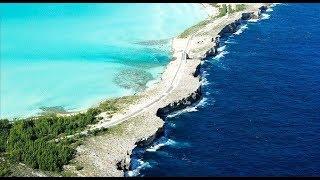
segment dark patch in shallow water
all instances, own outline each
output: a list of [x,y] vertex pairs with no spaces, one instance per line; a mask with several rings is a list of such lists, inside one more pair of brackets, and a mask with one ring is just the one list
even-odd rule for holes
[[140,69],[124,69],[115,75],[113,81],[119,86],[126,89],[132,89],[135,91],[140,91],[146,88],[146,86],[147,82],[153,79],[153,78],[152,74],[144,70]]

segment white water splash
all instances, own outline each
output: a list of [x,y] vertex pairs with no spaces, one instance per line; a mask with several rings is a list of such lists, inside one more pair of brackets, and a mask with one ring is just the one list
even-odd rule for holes
[[194,106],[191,106],[179,111],[177,111],[168,115],[167,117],[171,118],[185,113],[192,112],[196,112],[199,110],[196,108],[201,107],[202,107],[206,105],[207,103],[207,98],[203,97],[205,98],[202,98],[199,102],[199,103]]
[[161,139],[152,146],[145,150],[149,152],[154,152],[161,148],[161,147],[171,145],[173,145],[177,143],[173,140],[169,139],[166,141],[164,143],[162,139]]
[[267,9],[266,12],[272,12],[273,10],[271,7]]
[[138,158],[137,163],[139,163],[139,166],[133,170],[127,172],[127,174],[129,177],[136,176],[140,174],[140,170],[144,168],[151,168],[151,166],[149,162],[145,162],[140,159],[139,160]]
[[260,20],[258,19],[249,19],[248,22],[258,22]]
[[245,29],[249,29],[248,28],[247,24],[240,26],[240,28],[233,34],[237,35],[241,34]]
[[271,3],[273,4],[269,7],[274,7],[278,5],[282,4],[284,3]]
[[230,52],[226,51],[223,51],[221,52],[212,59],[218,60],[224,57],[224,55],[228,54]]
[[232,41],[228,39],[229,40],[225,41],[225,44],[237,44],[237,42],[233,41]]
[[206,86],[210,84],[208,81],[205,77],[202,77],[202,78],[201,82],[200,82],[202,86]]
[[199,111],[195,108],[197,107],[188,107],[182,110],[178,111],[177,111],[173,113],[168,115],[167,117],[171,118],[174,117],[178,115],[180,115],[187,112],[194,112]]
[[262,13],[261,16],[261,20],[265,20],[270,18],[270,15],[265,13]]
[[219,52],[221,52],[225,50],[226,46],[227,45],[225,45],[220,47],[216,50]]
[[196,106],[197,107],[203,107],[209,103],[207,101],[208,99],[204,97],[204,99],[203,97],[200,101]]
[[168,122],[168,124],[171,128],[175,128],[176,126],[177,125],[171,122]]

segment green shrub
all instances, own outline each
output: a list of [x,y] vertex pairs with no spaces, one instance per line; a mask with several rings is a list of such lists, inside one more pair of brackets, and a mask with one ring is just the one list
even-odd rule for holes
[[237,4],[236,6],[236,10],[234,11],[238,11],[236,12],[241,11],[242,11],[246,9],[247,6],[244,4]]
[[10,166],[11,165],[7,162],[8,161],[4,159],[0,159],[0,177],[3,177],[10,176],[12,173]]
[[3,152],[5,152],[7,145],[7,141],[9,134],[11,126],[10,122],[6,119],[2,120],[0,120],[0,131],[1,129],[0,134],[0,153]]
[[98,109],[91,108],[87,112],[71,116],[59,117],[55,115],[45,115],[34,118],[30,118],[18,120],[11,123],[7,120],[0,120],[0,150],[8,155],[9,160],[16,162],[21,162],[33,168],[50,171],[61,171],[63,165],[68,164],[73,157],[75,152],[74,145],[77,141],[73,138],[68,138],[63,140],[58,143],[51,141],[60,136],[72,134],[84,130],[88,124],[92,124],[96,122],[95,116],[102,112]]
[[185,38],[187,37],[198,30],[206,25],[211,21],[209,20],[204,20],[195,25],[190,27],[190,28],[187,29],[178,36],[180,38]]
[[219,7],[219,14],[215,17],[222,17],[226,15],[227,13],[227,8],[226,4],[223,4],[222,7]]
[[77,171],[81,170],[85,167],[77,165],[76,168]]

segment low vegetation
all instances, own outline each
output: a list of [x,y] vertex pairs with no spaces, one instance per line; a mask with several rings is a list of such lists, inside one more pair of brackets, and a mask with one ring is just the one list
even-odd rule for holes
[[[95,117],[102,112],[106,111],[111,114],[124,110],[128,104],[132,104],[138,100],[140,96],[125,96],[120,98],[110,99],[103,102],[96,108],[91,108],[84,113],[80,113],[68,116],[59,116],[54,113],[44,113],[41,115],[35,117],[23,119],[17,119],[11,122],[6,119],[0,119],[0,160],[2,161],[0,164],[0,176],[9,176],[12,171],[10,164],[22,163],[34,169],[39,169],[44,171],[59,172],[63,171],[63,166],[69,163],[71,159],[73,159],[76,151],[76,147],[82,144],[84,135],[79,134],[71,138],[65,138],[56,143],[55,139],[80,132],[86,129],[88,125],[97,123],[99,119]],[[122,132],[122,126],[120,125],[107,129],[94,130],[89,133],[91,135],[98,135],[102,133],[117,133]],[[77,169],[81,169],[79,166]]]
[[83,113],[72,116],[65,117],[53,115],[45,115],[34,118],[22,119],[15,121],[11,123],[7,120],[0,120],[1,130],[1,153],[5,153],[5,159],[14,162],[21,162],[35,169],[39,169],[49,171],[61,171],[63,165],[68,163],[72,159],[75,152],[74,144],[74,140],[68,139],[56,143],[50,140],[63,135],[69,135],[84,130],[87,125],[92,124],[96,122],[95,116],[101,112],[97,109],[90,109],[85,113]]
[[219,14],[214,18],[217,18],[222,17],[226,15],[228,11],[227,9],[227,5],[225,4],[221,5],[223,6],[219,6]]
[[0,177],[9,176],[12,174],[12,170],[11,170],[9,162],[5,159],[4,158],[0,158]]
[[209,20],[204,20],[195,25],[190,27],[190,28],[187,29],[178,36],[178,38],[185,38],[192,34],[193,33],[197,31],[201,28],[208,24],[211,21]]
[[137,100],[141,97],[137,95],[133,95],[131,96],[125,96],[118,98],[110,99],[103,101],[105,102],[100,103],[98,107],[96,108],[98,109],[102,112],[106,112],[110,114],[111,114],[122,111],[130,104],[137,102]]
[[235,9],[236,12],[245,10],[247,7],[245,4],[237,4],[236,7],[236,11]]
[[193,26],[187,29],[178,36],[178,38],[185,38],[189,36],[195,32],[197,32],[197,31],[211,22],[215,19],[222,17],[228,14],[232,14],[232,13],[241,11],[245,10],[247,6],[244,4],[236,4],[235,8],[234,10],[230,4],[227,6],[226,4],[218,5],[218,3],[209,3],[210,5],[219,9],[219,13],[217,16],[204,20]]

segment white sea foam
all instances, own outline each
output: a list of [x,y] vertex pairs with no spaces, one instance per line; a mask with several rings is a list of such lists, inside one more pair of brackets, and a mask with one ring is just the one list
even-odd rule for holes
[[176,126],[177,125],[171,122],[168,122],[168,124],[171,128],[175,128]]
[[248,28],[247,24],[240,26],[240,28],[233,34],[237,35],[241,34],[245,29],[249,29]]
[[249,19],[248,22],[258,22],[260,20],[258,19]]
[[179,115],[183,114],[184,113],[190,112],[194,112],[198,111],[195,106],[191,107],[188,107],[182,110],[178,111],[175,112],[168,115],[167,117],[171,118],[176,116]]
[[265,13],[262,13],[261,16],[262,21],[263,20],[271,18],[270,17],[270,15]]
[[220,47],[216,50],[219,52],[221,52],[225,50],[226,46],[227,45],[225,45]]
[[274,10],[271,8],[269,8],[265,11],[268,12],[272,12]]
[[205,77],[209,75],[207,71],[203,71],[202,73],[202,77]]
[[138,167],[133,170],[127,172],[127,174],[129,177],[136,176],[140,174],[140,170],[144,168],[148,168],[146,167],[150,168],[151,166],[149,162],[145,162],[140,159],[138,159],[137,162],[139,164]]
[[208,99],[204,97],[205,98],[202,98],[198,104],[197,103],[196,107],[205,107],[203,106],[207,105],[208,102],[207,101]]
[[168,115],[167,117],[171,118],[176,116],[179,115],[190,112],[196,112],[199,110],[196,108],[201,107],[202,107],[207,104],[207,97],[206,99],[205,97],[201,99],[195,106],[191,106],[179,111],[177,111]]
[[228,51],[223,51],[221,52],[212,59],[218,60],[222,58],[223,57],[225,57],[223,56],[229,53]]
[[176,143],[174,140],[168,139],[164,142],[163,139],[161,139],[152,146],[145,150],[149,152],[154,152],[158,150],[160,148],[164,146],[171,145],[177,144]]
[[201,81],[201,85],[204,86],[209,85],[210,84],[207,79],[208,78],[203,77]]
[[273,7],[284,3],[271,3],[273,4],[269,7]]
[[227,44],[236,44],[236,42],[229,39],[226,41],[224,42]]

